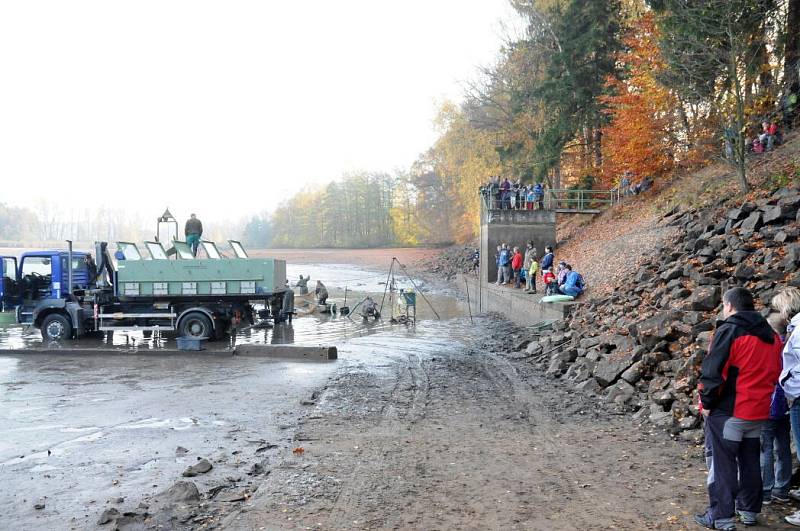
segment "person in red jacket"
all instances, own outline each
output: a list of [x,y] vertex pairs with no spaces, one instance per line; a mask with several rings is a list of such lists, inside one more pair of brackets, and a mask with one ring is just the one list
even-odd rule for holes
[[514,247],[513,251],[512,266],[515,283],[515,288],[518,289],[521,287],[521,272],[524,260],[524,258],[520,251],[519,247]]
[[769,419],[772,396],[781,371],[781,340],[760,313],[755,311],[752,294],[743,287],[729,289],[723,296],[723,320],[718,325],[708,353],[702,364],[699,388],[705,424],[707,455],[710,459],[707,485],[710,504],[706,512],[695,516],[696,523],[711,529],[735,529],[736,513],[744,525],[754,525],[762,504],[762,490],[760,464],[760,435],[763,422]]

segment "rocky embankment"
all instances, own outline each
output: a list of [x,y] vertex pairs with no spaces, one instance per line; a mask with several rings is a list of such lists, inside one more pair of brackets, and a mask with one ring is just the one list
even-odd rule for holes
[[458,274],[467,273],[473,270],[473,259],[475,251],[475,247],[469,247],[453,246],[438,254],[433,258],[422,260],[414,264],[414,270],[450,281],[454,280]]
[[697,405],[697,383],[699,367],[708,348],[721,307],[721,296],[728,287],[743,286],[753,291],[764,315],[769,313],[768,305],[773,295],[784,286],[800,286],[800,242],[800,187],[781,189],[768,196],[735,206],[703,210],[675,211],[662,218],[661,223],[678,229],[678,236],[654,254],[631,268],[629,281],[619,286],[612,295],[577,306],[569,319],[556,325],[554,331],[537,337],[519,338],[518,355],[542,366],[550,377],[559,378],[579,391],[599,396],[613,408],[666,429],[686,440],[698,440],[702,437]]

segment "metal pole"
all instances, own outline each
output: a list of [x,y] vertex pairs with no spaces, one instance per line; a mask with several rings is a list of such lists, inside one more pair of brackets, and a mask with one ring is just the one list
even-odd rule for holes
[[471,324],[474,324],[471,309],[471,304],[470,300],[468,282],[466,277],[464,277],[465,286],[467,298],[469,314]]
[[68,271],[67,278],[68,286],[67,293],[72,296],[73,292],[73,270],[72,266],[73,256],[73,244],[72,240],[67,240],[68,248],[68,262],[67,267]]
[[[488,255],[484,257],[483,241],[482,237],[483,233],[483,223],[481,222],[479,229],[480,233],[479,250],[480,255],[479,256],[478,283],[479,293],[479,313],[482,313],[482,293],[483,283],[482,278],[485,273],[487,277],[488,282]],[[481,264],[485,257],[487,266],[485,271]],[[489,246],[487,241],[487,245],[485,251],[488,251]]]
[[387,278],[383,295],[379,311],[382,319],[383,311],[383,307],[387,290],[389,286],[389,280],[390,280],[396,258],[393,256],[389,271],[387,275]]

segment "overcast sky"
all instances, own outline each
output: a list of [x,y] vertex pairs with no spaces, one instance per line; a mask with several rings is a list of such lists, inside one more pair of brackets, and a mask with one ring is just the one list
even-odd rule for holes
[[476,67],[493,61],[503,37],[500,21],[510,16],[507,0],[459,0],[225,1],[68,1],[4,1],[0,8],[0,202],[31,205],[40,197],[90,207],[99,203],[134,210],[151,217],[169,206],[180,219],[195,210],[202,219],[224,219],[272,208],[306,184],[328,182],[352,170],[386,170],[407,166],[436,139],[431,122],[442,99],[460,99],[460,83],[475,76]]

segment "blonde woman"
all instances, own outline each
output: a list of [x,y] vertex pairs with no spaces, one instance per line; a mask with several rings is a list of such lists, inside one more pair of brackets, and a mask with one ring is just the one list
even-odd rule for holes
[[[791,428],[795,439],[796,447],[800,441],[800,400],[796,399],[800,397],[800,332],[794,335],[793,330],[800,325],[800,288],[789,287],[782,290],[772,300],[772,306],[784,321],[788,323],[785,344],[782,354],[783,366],[779,381],[782,388],[790,405],[790,416]],[[786,517],[786,521],[793,525],[800,526],[800,510]],[[800,489],[789,491],[789,496],[796,499],[800,499]]]

